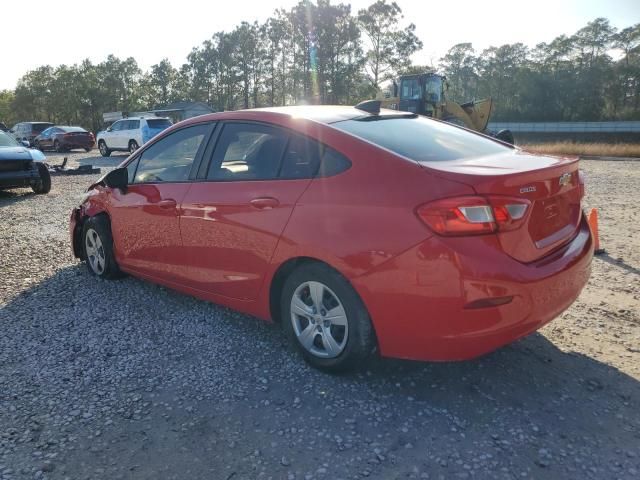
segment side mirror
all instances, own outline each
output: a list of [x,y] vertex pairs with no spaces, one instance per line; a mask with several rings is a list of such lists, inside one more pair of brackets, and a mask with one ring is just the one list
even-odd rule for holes
[[126,193],[128,182],[128,173],[127,168],[121,167],[115,169],[110,172],[103,178],[103,182],[107,187],[120,189],[124,193]]
[[31,146],[29,141],[25,140],[21,140],[20,144],[21,143],[24,146],[28,148]]
[[110,132],[112,131],[112,127],[110,125],[106,130],[106,132]]

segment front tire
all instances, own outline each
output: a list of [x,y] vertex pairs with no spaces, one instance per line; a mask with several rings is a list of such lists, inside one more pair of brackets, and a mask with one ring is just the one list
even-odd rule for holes
[[294,270],[284,283],[281,298],[282,323],[290,340],[306,361],[315,368],[331,372],[350,370],[358,367],[373,354],[376,348],[376,339],[367,310],[357,293],[344,277],[327,266],[319,263],[304,264]]
[[37,167],[39,176],[40,177],[37,183],[33,184],[32,187],[33,192],[37,194],[47,194],[51,189],[51,178],[50,173],[46,165],[42,163],[37,163]]
[[63,153],[64,151],[64,150],[61,146],[58,140],[56,140],[53,145],[54,149],[57,153]]
[[122,274],[116,262],[113,250],[113,241],[110,228],[110,223],[105,215],[98,215],[93,217],[88,218],[84,223],[82,231],[82,239],[83,257],[90,273],[100,278],[109,279],[121,278]]
[[105,157],[109,157],[111,155],[111,151],[103,140],[101,140],[98,145],[101,156]]

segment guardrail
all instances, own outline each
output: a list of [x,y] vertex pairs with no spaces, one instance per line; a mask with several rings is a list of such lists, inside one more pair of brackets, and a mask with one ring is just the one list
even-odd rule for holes
[[498,131],[504,129],[508,129],[515,133],[592,133],[596,132],[609,133],[640,133],[640,121],[613,121],[609,122],[489,122],[488,129],[492,131]]

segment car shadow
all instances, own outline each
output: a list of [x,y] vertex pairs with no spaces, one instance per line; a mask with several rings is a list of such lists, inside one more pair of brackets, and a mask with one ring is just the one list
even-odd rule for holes
[[14,204],[23,200],[26,200],[36,195],[29,187],[24,188],[19,188],[8,190],[0,190],[0,208]]
[[[308,426],[323,404],[340,405],[339,416],[318,417],[321,427],[355,430],[364,441],[380,442],[401,457],[407,449],[421,448],[446,460],[453,450],[476,449],[476,455],[492,452],[503,466],[523,462],[533,466],[543,445],[554,444],[553,455],[571,457],[575,443],[593,442],[602,460],[623,454],[637,444],[640,422],[640,381],[615,367],[579,352],[562,349],[538,332],[484,357],[471,361],[451,363],[427,363],[385,359],[372,360],[363,370],[334,376],[308,368],[289,347],[279,327],[132,277],[113,282],[102,281],[90,275],[81,263],[60,268],[56,273],[7,300],[0,317],[4,332],[0,339],[0,349],[14,342],[26,342],[34,347],[27,361],[0,367],[0,375],[38,377],[30,387],[45,406],[48,399],[42,392],[59,391],[56,386],[74,370],[68,393],[60,393],[59,404],[64,406],[67,394],[80,410],[83,385],[93,385],[116,396],[142,389],[157,396],[188,398],[232,398],[224,404],[224,416],[214,400],[193,401],[195,410],[177,414],[174,422],[187,422],[196,415],[217,426],[234,420],[234,431],[246,423],[247,442],[270,442],[253,434],[255,425],[267,422],[262,405],[268,405],[274,422]],[[159,458],[173,449],[171,424],[162,419],[163,410],[154,417],[154,426],[145,434],[154,439],[154,454]],[[123,445],[123,451],[135,465],[147,460],[125,449],[126,435],[112,437]],[[176,466],[187,464],[193,452],[185,450],[176,457]],[[381,466],[380,478],[392,478],[394,465]],[[557,469],[553,478],[562,478]],[[80,308],[90,302],[93,308]]]

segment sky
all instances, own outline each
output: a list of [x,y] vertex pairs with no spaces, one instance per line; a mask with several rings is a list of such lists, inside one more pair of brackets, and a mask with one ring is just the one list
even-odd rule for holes
[[[3,20],[0,35],[5,46],[0,56],[0,89],[14,88],[23,73],[42,65],[76,64],[87,58],[96,63],[113,53],[122,59],[133,56],[144,71],[166,57],[177,67],[183,64],[190,50],[221,30],[230,30],[242,21],[264,21],[278,8],[290,8],[299,0],[237,0],[233,1],[181,0],[176,2],[141,0],[111,0],[107,2],[88,2],[84,0],[67,0],[52,9],[50,0],[31,0],[27,3],[34,14],[18,15]],[[495,0],[396,0],[402,9],[405,22],[415,24],[417,33],[425,47],[412,58],[418,64],[436,66],[439,58],[454,44],[470,41],[476,49],[518,42],[531,46],[551,40],[561,34],[572,34],[596,17],[607,17],[618,30],[640,22],[640,0],[537,0],[533,1]],[[343,0],[342,3],[351,3],[353,12],[366,7],[374,0]]]

